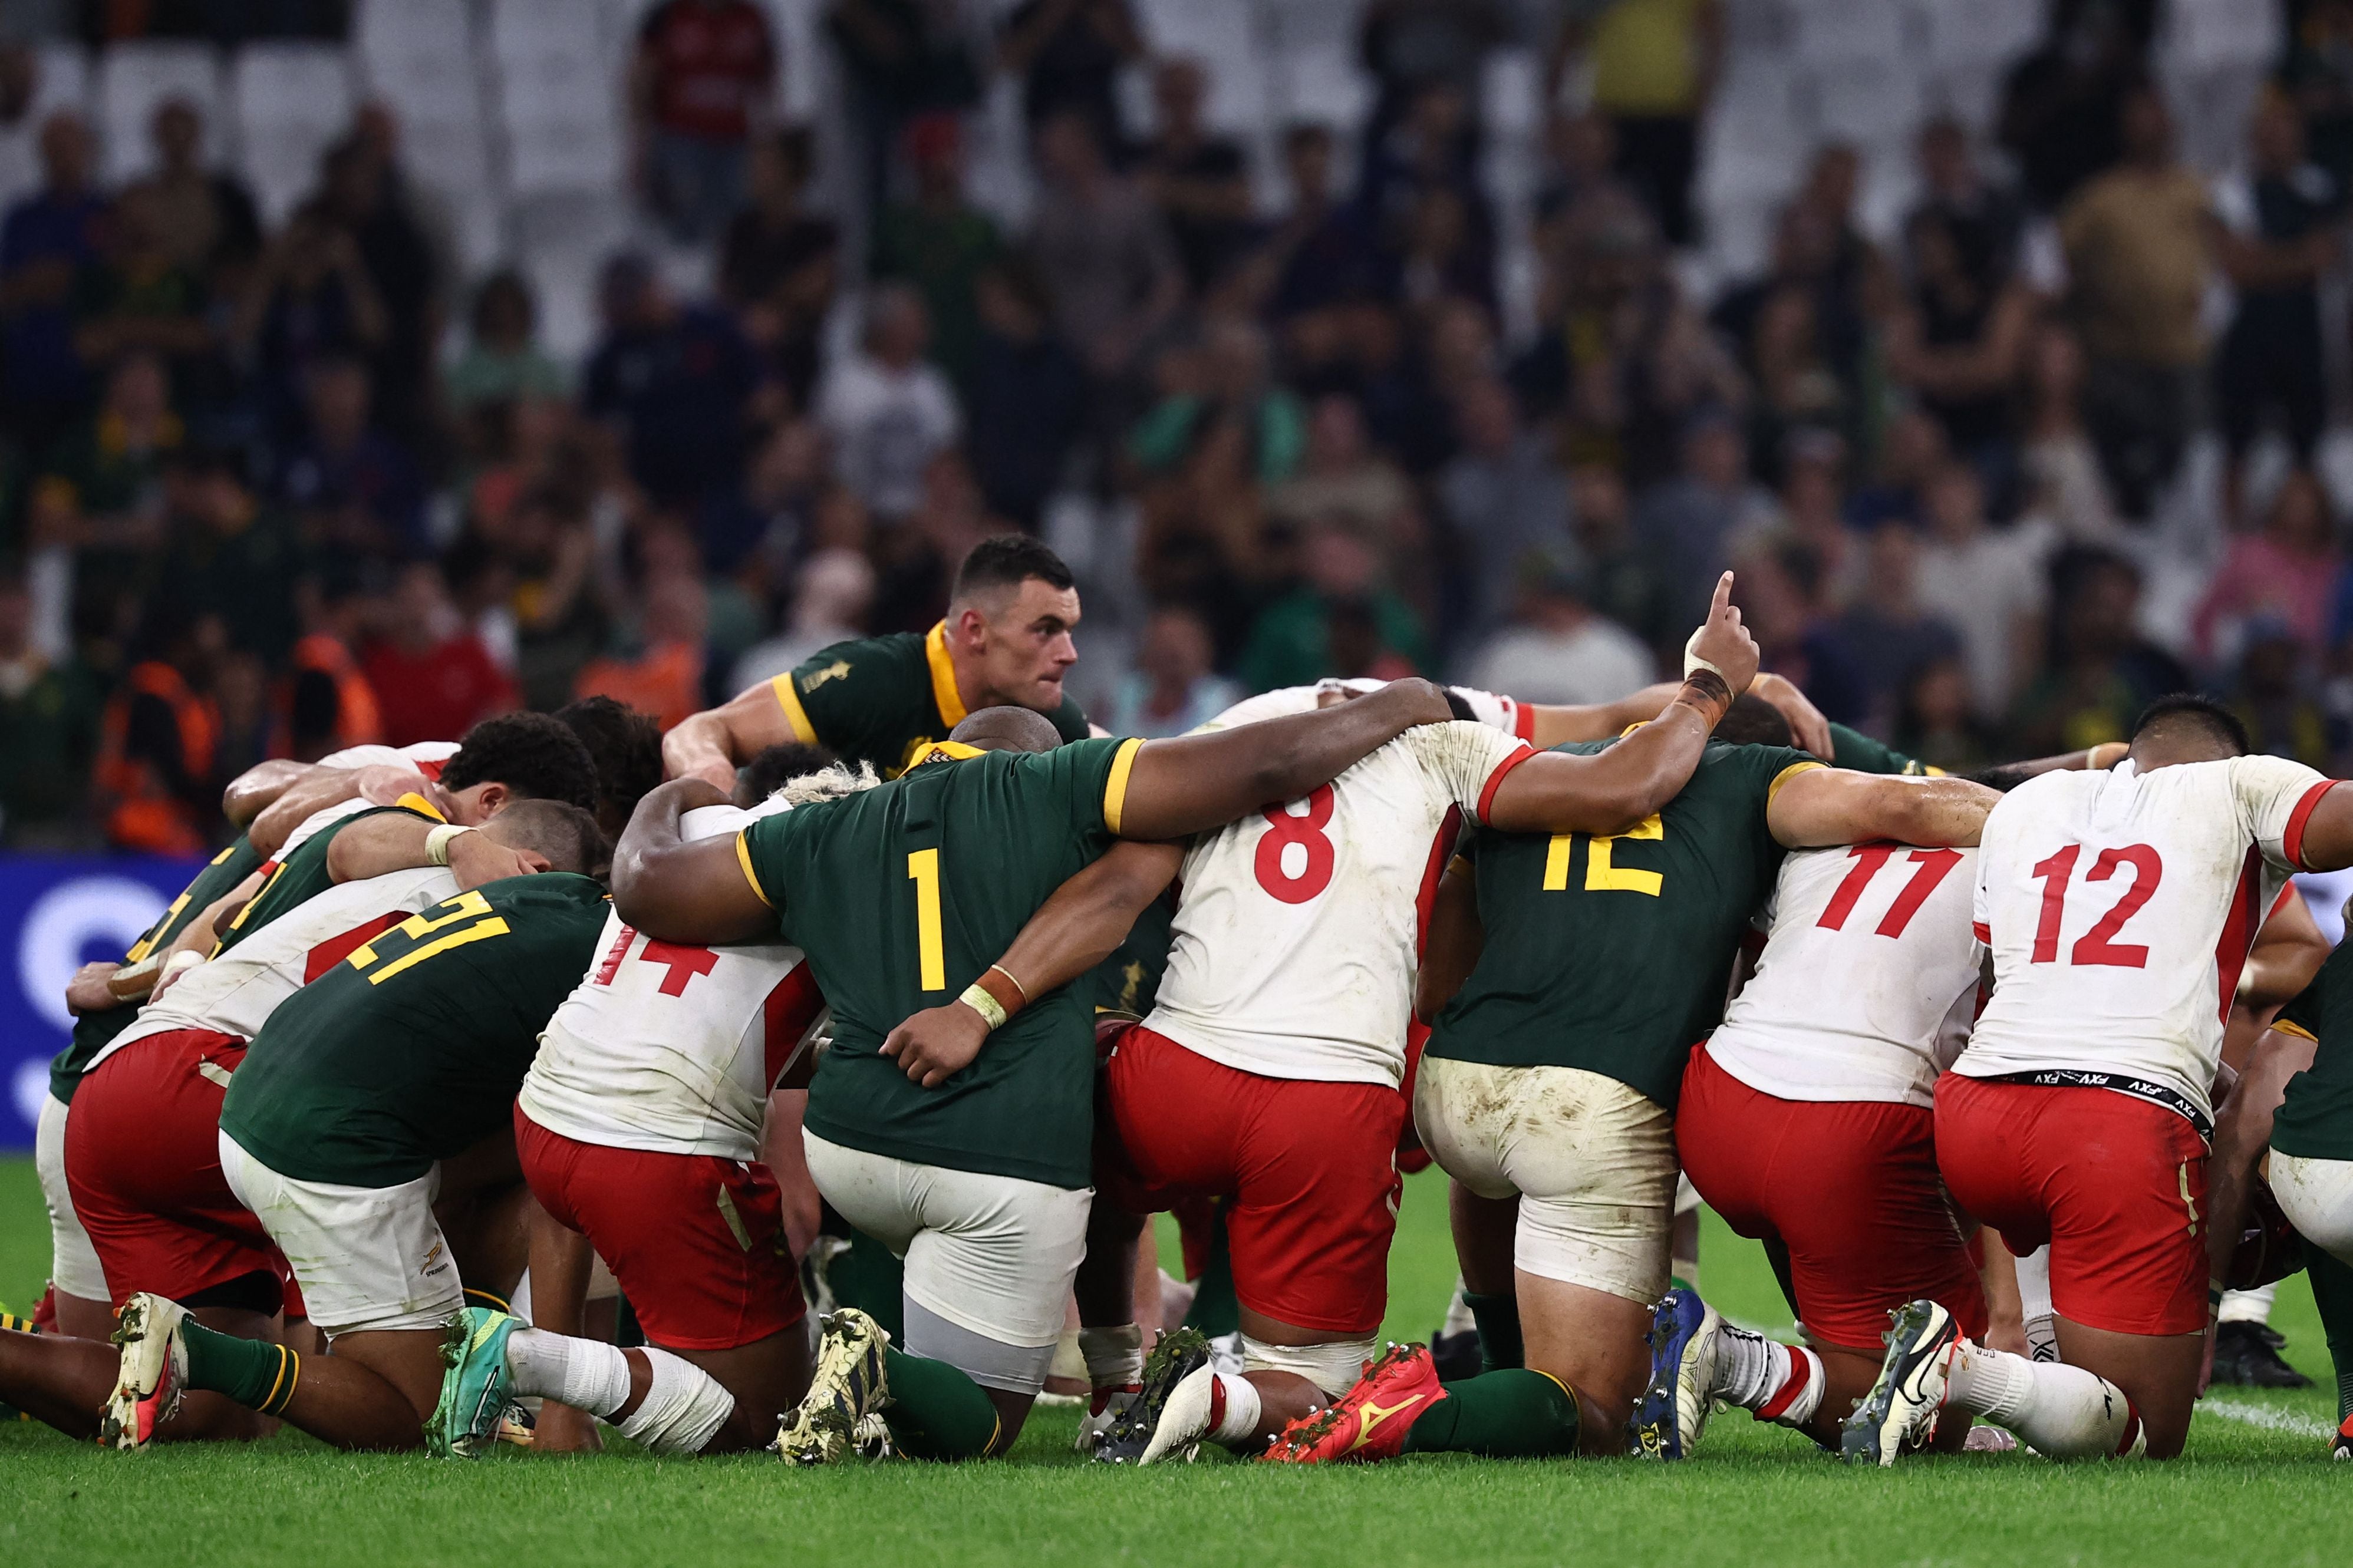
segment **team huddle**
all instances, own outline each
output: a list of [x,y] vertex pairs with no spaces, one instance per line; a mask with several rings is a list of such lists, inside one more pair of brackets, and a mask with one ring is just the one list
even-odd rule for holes
[[[1968,1445],[1979,1419],[2048,1458],[2178,1454],[2207,1375],[2221,1298],[2307,1266],[2340,1368],[2353,1374],[2353,963],[2328,956],[2287,877],[2353,865],[2353,796],[2300,763],[2251,754],[2235,718],[2195,697],[2157,702],[2128,742],[1950,779],[1835,724],[1758,664],[1725,578],[1676,681],[1600,707],[1546,707],[1415,679],[1273,690],[1175,739],[1103,736],[1062,691],[1080,603],[1067,568],[1031,540],[977,546],[934,630],[839,645],[668,732],[608,700],[485,721],[457,743],[259,766],[223,803],[242,830],[122,959],[79,973],[37,1148],[56,1253],[39,1319],[0,1321],[0,1402],[106,1447],[258,1437],[284,1421],[336,1447],[475,1456],[503,1438],[554,1452],[596,1447],[600,1422],[659,1454],[773,1450],[795,1464],[1002,1455],[1052,1378],[1084,1379],[1081,1445],[1101,1462],[1152,1464],[1216,1446],[1270,1463],[1370,1462],[1417,1452],[1683,1458],[1725,1405],[1874,1465]],[[1443,1168],[1473,1358],[1377,1342],[1404,1167]],[[1701,1199],[1768,1249],[1803,1333],[1794,1345],[1727,1323],[1686,1281],[1677,1223]],[[1147,1221],[1172,1210],[1229,1292],[1230,1336],[1165,1326]]]

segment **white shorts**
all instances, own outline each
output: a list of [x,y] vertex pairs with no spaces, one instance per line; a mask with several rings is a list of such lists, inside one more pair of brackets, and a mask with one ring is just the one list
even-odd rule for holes
[[301,1289],[309,1317],[330,1339],[344,1333],[444,1328],[464,1302],[458,1268],[431,1209],[439,1186],[438,1167],[426,1176],[384,1189],[303,1182],[273,1172],[222,1131],[218,1142],[224,1176],[239,1201],[254,1213],[285,1257]]
[[1021,1179],[916,1163],[838,1145],[803,1130],[809,1171],[820,1193],[846,1219],[903,1258],[908,1352],[950,1363],[986,1386],[1034,1394],[1042,1386],[1065,1321],[1072,1279],[1083,1254],[1092,1189],[1071,1190]]
[[2282,1211],[2299,1234],[2341,1260],[2353,1266],[2353,1162],[2295,1156],[2274,1151],[2268,1157],[2269,1183]]
[[1425,1056],[1416,1085],[1415,1117],[1423,1145],[1448,1173],[1483,1198],[1521,1197],[1514,1248],[1519,1270],[1650,1304],[1668,1289],[1678,1167],[1671,1113],[1625,1083],[1585,1069],[1556,1067],[1503,1067]]
[[112,1300],[98,1256],[74,1210],[65,1171],[64,1142],[69,1106],[52,1094],[46,1095],[38,1113],[35,1151],[37,1173],[48,1214],[54,1250],[49,1280],[58,1293],[100,1303]]

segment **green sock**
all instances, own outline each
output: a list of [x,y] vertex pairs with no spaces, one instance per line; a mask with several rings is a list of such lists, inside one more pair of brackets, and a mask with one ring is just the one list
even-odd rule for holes
[[2309,1280],[2337,1374],[2340,1424],[2353,1413],[2353,1268],[2306,1239],[2303,1244]]
[[1212,1212],[1210,1244],[1194,1299],[1185,1320],[1186,1325],[1197,1329],[1208,1338],[1218,1339],[1239,1330],[1239,1304],[1234,1289],[1223,1205],[1219,1204]]
[[1482,1373],[1490,1373],[1522,1368],[1525,1363],[1524,1343],[1515,1292],[1489,1295],[1470,1292],[1466,1288],[1462,1297],[1476,1323],[1481,1350]]
[[1414,1422],[1405,1439],[1403,1452],[1460,1452],[1496,1458],[1541,1458],[1571,1456],[1577,1452],[1578,1412],[1575,1399],[1560,1383],[1541,1373],[1509,1368],[1444,1384],[1447,1395]]
[[986,1392],[965,1373],[945,1363],[915,1357],[888,1347],[884,1349],[886,1381],[892,1402],[883,1413],[897,1448],[917,1458],[956,1460],[986,1455],[999,1431],[997,1412]]
[[215,1331],[189,1318],[182,1326],[188,1356],[188,1386],[219,1394],[262,1414],[278,1414],[291,1397],[299,1377],[300,1355],[280,1345]]
[[849,1249],[835,1258],[827,1270],[827,1280],[839,1306],[851,1307],[866,1312],[896,1341],[903,1337],[903,1266],[883,1243],[852,1227],[849,1230]]

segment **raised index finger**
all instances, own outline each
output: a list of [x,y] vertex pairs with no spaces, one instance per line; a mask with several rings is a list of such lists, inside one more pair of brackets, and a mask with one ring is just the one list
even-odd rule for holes
[[1720,617],[1727,608],[1734,580],[1734,573],[1727,570],[1721,576],[1713,595],[1709,616],[1711,620]]

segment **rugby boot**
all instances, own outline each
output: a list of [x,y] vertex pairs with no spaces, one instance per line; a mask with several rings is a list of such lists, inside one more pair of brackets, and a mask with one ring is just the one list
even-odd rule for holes
[[117,1385],[100,1412],[99,1445],[125,1451],[142,1451],[160,1426],[177,1412],[185,1393],[188,1369],[185,1326],[189,1315],[178,1303],[148,1292],[133,1293],[117,1311],[118,1325],[111,1338],[121,1352]]
[[1161,1333],[1145,1359],[1139,1390],[1104,1432],[1093,1456],[1098,1463],[1144,1465],[1181,1450],[1183,1458],[1195,1458],[1200,1438],[1215,1428],[1210,1408],[1215,1380],[1208,1341],[1197,1328],[1183,1326]]
[[1723,1325],[1721,1316],[1694,1291],[1680,1287],[1670,1290],[1654,1310],[1652,1325],[1646,1338],[1652,1355],[1650,1382],[1636,1404],[1630,1425],[1630,1451],[1636,1456],[1669,1462],[1686,1458],[1697,1443],[1713,1409],[1717,1340]]
[[1366,1363],[1359,1381],[1325,1409],[1291,1422],[1261,1458],[1262,1462],[1297,1464],[1378,1461],[1398,1456],[1413,1422],[1447,1395],[1427,1346],[1392,1343],[1380,1356]]
[[1951,1314],[1934,1301],[1915,1300],[1891,1313],[1891,1330],[1885,1339],[1887,1349],[1879,1378],[1841,1426],[1841,1456],[1848,1463],[1867,1462],[1891,1467],[1905,1445],[1925,1442],[1932,1436],[1947,1393],[1947,1373],[1962,1336]]

